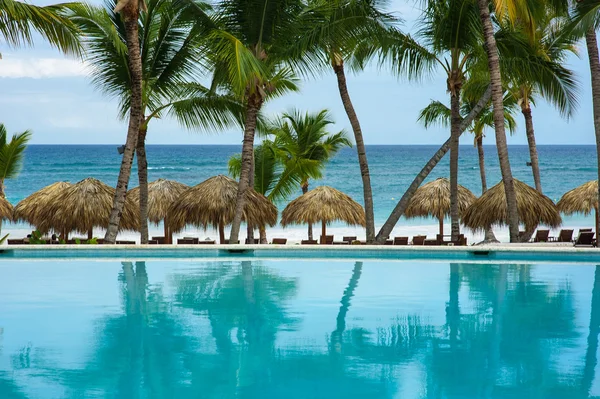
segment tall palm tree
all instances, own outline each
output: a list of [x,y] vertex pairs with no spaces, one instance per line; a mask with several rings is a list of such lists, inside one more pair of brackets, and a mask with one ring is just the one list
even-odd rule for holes
[[[140,190],[141,243],[148,243],[147,205],[148,201],[148,180],[145,141],[150,122],[165,115],[175,117],[184,127],[203,129],[222,128],[241,119],[241,105],[233,98],[214,94],[196,82],[202,78],[202,71],[198,61],[203,59],[200,46],[206,30],[198,26],[193,29],[181,9],[175,8],[171,0],[150,0],[147,5],[147,11],[141,13],[138,21],[142,62],[142,78],[144,89],[142,100],[142,120],[139,130],[136,149]],[[85,57],[95,68],[97,72],[93,77],[93,83],[106,94],[119,99],[119,115],[124,119],[130,109],[131,99],[131,85],[126,56],[125,27],[119,15],[111,11],[115,2],[109,1],[106,8],[92,7],[82,7],[73,20],[86,35],[84,41],[86,50]]]
[[535,187],[538,191],[542,192],[541,181],[532,114],[531,104],[535,105],[535,98],[539,96],[543,97],[553,104],[563,116],[571,116],[577,105],[577,98],[575,93],[576,83],[573,72],[564,66],[568,53],[575,53],[576,36],[571,34],[565,34],[565,24],[563,16],[556,16],[548,9],[546,15],[537,18],[534,33],[528,37],[532,53],[537,55],[539,62],[544,64],[543,74],[529,78],[519,74],[508,73],[511,77],[508,88],[508,92],[518,104],[524,117],[531,164]]
[[76,27],[68,17],[69,10],[75,3],[66,3],[44,6],[38,6],[14,0],[3,0],[0,4],[0,36],[5,43],[12,47],[19,47],[33,44],[33,31],[37,32],[53,46],[66,53],[76,55],[80,54],[79,33]]
[[[273,130],[275,146],[283,153],[282,159],[288,173],[298,176],[303,195],[308,192],[309,184],[309,179],[321,179],[326,164],[339,150],[345,147],[353,147],[347,135],[343,130],[336,133],[330,133],[327,128],[334,123],[328,110],[323,110],[317,113],[308,113],[303,114],[297,110],[285,114],[275,125]],[[308,224],[308,239],[313,240],[312,224]]]
[[109,244],[115,243],[130,177],[135,148],[137,144],[139,132],[143,117],[142,88],[142,62],[140,49],[138,20],[140,9],[146,11],[146,5],[144,0],[119,0],[114,9],[114,13],[120,13],[124,26],[127,51],[126,55],[130,80],[130,90],[129,125],[119,174],[117,182],[114,200],[104,241]]
[[460,114],[460,96],[462,87],[468,76],[468,71],[480,55],[481,42],[480,37],[480,26],[476,4],[470,0],[447,0],[443,1],[433,1],[428,4],[421,20],[421,29],[419,33],[425,43],[431,50],[437,62],[442,68],[447,77],[447,90],[450,95],[450,128],[451,132],[450,155],[450,178],[451,228],[452,240],[457,240],[460,233],[458,202],[458,159],[460,128],[462,118]]
[[352,128],[356,145],[362,180],[366,221],[366,242],[372,244],[375,240],[375,233],[373,199],[368,163],[362,128],[350,97],[347,85],[345,64],[348,63],[352,69],[359,70],[364,66],[369,57],[385,48],[387,58],[393,60],[395,70],[415,76],[427,67],[427,53],[409,37],[395,29],[398,20],[382,10],[385,3],[379,0],[312,0],[299,19],[304,33],[294,48],[300,50],[298,64],[307,68],[312,72],[332,68],[336,78],[341,99]]
[[[285,54],[297,39],[295,21],[302,8],[302,3],[298,0],[222,0],[215,6],[215,26],[211,29],[205,47],[214,70],[213,88],[223,89],[237,96],[244,105],[244,135],[242,149],[242,159],[235,213],[232,223],[230,242],[238,242],[245,199],[245,191],[250,187],[252,172],[254,139],[258,116],[265,102],[270,98],[297,89],[294,75],[284,63],[286,58]],[[192,0],[184,0],[187,5],[186,12],[201,24],[207,17],[202,5]]]

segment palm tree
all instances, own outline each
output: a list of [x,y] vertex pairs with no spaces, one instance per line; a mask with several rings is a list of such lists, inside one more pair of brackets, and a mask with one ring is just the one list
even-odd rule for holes
[[33,133],[29,130],[13,135],[10,141],[7,141],[8,135],[5,125],[0,122],[0,196],[5,197],[5,179],[13,179],[17,177],[23,165],[24,152]]
[[73,4],[67,3],[44,6],[37,6],[14,0],[3,0],[0,4],[0,36],[7,45],[14,47],[19,47],[33,44],[33,31],[37,32],[53,46],[68,54],[80,55],[80,47],[77,28],[67,16],[70,8]]
[[111,244],[115,243],[129,181],[135,148],[137,144],[139,132],[143,117],[142,88],[142,62],[140,50],[138,21],[140,8],[146,12],[146,6],[144,0],[119,0],[114,9],[114,13],[121,13],[124,26],[127,51],[126,55],[130,80],[130,92],[129,123],[126,141],[116,188],[113,206],[109,220],[109,224],[104,239],[106,243]]
[[[308,192],[309,179],[321,179],[326,164],[342,147],[352,147],[352,144],[345,132],[329,133],[327,128],[334,123],[328,111],[324,109],[318,113],[302,113],[296,110],[284,114],[276,124],[273,131],[275,145],[282,153],[282,159],[288,174],[298,176],[303,195]],[[312,224],[308,225],[308,239],[313,240]]]
[[366,243],[373,243],[375,239],[373,200],[368,163],[361,125],[351,100],[346,82],[345,63],[355,70],[361,69],[372,55],[385,48],[386,57],[393,60],[394,68],[412,76],[417,75],[428,67],[427,59],[428,53],[409,37],[394,28],[398,21],[393,16],[382,11],[383,2],[376,0],[312,0],[299,19],[303,34],[294,47],[299,50],[297,63],[313,72],[331,68],[335,74],[341,99],[352,128],[356,145],[362,180],[366,221]]
[[571,116],[577,104],[575,89],[576,82],[571,71],[564,66],[568,52],[575,53],[576,37],[570,34],[564,34],[564,18],[554,15],[547,9],[547,15],[536,19],[535,30],[529,40],[532,54],[536,54],[540,62],[545,65],[544,74],[534,77],[534,81],[518,74],[512,74],[510,83],[508,87],[508,92],[518,104],[524,117],[534,183],[537,190],[542,192],[539,164],[534,131],[531,104],[535,104],[535,98],[539,95],[551,102],[563,116]]
[[460,96],[462,87],[466,79],[471,65],[478,61],[481,45],[479,20],[476,5],[473,1],[447,0],[445,1],[434,1],[429,3],[422,17],[420,35],[431,50],[437,62],[443,69],[447,77],[447,90],[450,95],[450,128],[451,132],[450,153],[450,178],[451,228],[452,240],[457,240],[460,233],[458,205],[458,159],[460,128],[462,118],[460,114]]
[[[294,74],[285,65],[286,58],[285,54],[297,39],[295,21],[302,8],[302,3],[298,0],[251,0],[247,1],[235,0],[223,0],[216,5],[214,26],[211,28],[205,49],[214,69],[213,88],[225,90],[233,94],[244,104],[244,135],[242,149],[242,160],[236,204],[236,210],[232,223],[230,242],[238,242],[246,191],[251,186],[254,138],[259,113],[265,103],[269,98],[297,89]],[[185,11],[202,25],[207,17],[202,3],[197,3],[193,0],[184,0],[187,6]]]
[[[254,148],[254,189],[268,198],[273,202],[284,200],[288,198],[297,186],[299,179],[295,173],[284,168],[281,161],[281,151],[275,147],[275,143],[269,140],[263,140],[262,143]],[[233,178],[238,179],[241,171],[241,154],[235,154],[229,160],[228,165],[229,173]],[[265,225],[259,225],[260,243],[267,244]]]
[[[201,69],[197,65],[202,56],[199,46],[206,30],[191,27],[181,10],[174,7],[170,0],[150,0],[147,6],[147,12],[142,12],[138,21],[142,59],[142,78],[144,89],[142,101],[142,112],[143,118],[139,131],[136,149],[140,190],[141,243],[148,243],[148,227],[147,212],[148,190],[147,165],[145,142],[149,124],[152,120],[166,115],[175,117],[184,127],[201,129],[220,128],[233,123],[240,119],[241,105],[233,98],[213,94],[201,85],[193,82],[201,78]],[[125,27],[120,16],[111,11],[115,4],[109,1],[106,9],[95,7],[82,7],[73,20],[85,34],[86,59],[97,69],[92,82],[106,94],[120,100],[119,115],[124,119],[130,109],[131,85],[126,56]]]

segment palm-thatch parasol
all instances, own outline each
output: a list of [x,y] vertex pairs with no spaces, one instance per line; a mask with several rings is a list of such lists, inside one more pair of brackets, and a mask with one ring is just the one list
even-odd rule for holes
[[[173,232],[181,231],[185,225],[189,224],[206,229],[209,225],[219,229],[220,243],[225,243],[224,226],[230,224],[234,218],[238,186],[236,181],[224,175],[219,175],[210,178],[184,192],[172,205],[169,210],[167,220],[169,224],[169,229]],[[274,226],[277,221],[277,208],[264,196],[253,190],[246,190],[246,203],[243,213],[243,220],[257,226],[264,225]]]
[[291,224],[304,224],[322,222],[322,240],[324,240],[326,235],[326,225],[334,221],[343,221],[351,225],[356,225],[365,226],[365,213],[363,207],[355,201],[349,196],[340,191],[328,186],[320,186],[311,190],[292,201],[288,204],[282,213],[281,223],[284,227]]
[[5,198],[1,196],[0,197],[0,220],[7,220],[12,221],[14,212],[12,204]]
[[[107,228],[115,194],[115,189],[94,178],[87,178],[61,191],[53,198],[53,202],[40,212],[40,227],[44,230],[55,228],[62,232],[69,232],[75,230],[81,232],[87,232],[90,240],[93,236],[93,227]],[[139,230],[139,213],[134,202],[127,196],[120,221],[120,228],[124,230]]]
[[[176,181],[160,179],[148,184],[148,216],[149,220],[157,225],[162,221],[164,222],[165,243],[172,243],[172,232],[169,231],[167,219],[168,211],[172,204],[190,187],[182,183]],[[129,191],[127,195],[134,201],[137,207],[139,207],[139,186]]]
[[[443,236],[443,227],[444,217],[450,214],[450,183],[448,179],[444,178],[439,178],[424,185],[417,189],[406,209],[404,214],[407,218],[424,217],[434,217],[438,219],[439,223],[439,234]],[[470,190],[458,184],[458,206],[460,216],[477,198]]]
[[564,194],[557,204],[559,211],[567,215],[570,215],[574,213],[581,213],[585,215],[590,215],[594,210],[595,214],[595,218],[596,232],[600,232],[600,217],[598,211],[598,180],[594,180],[583,184],[571,190]]
[[[518,214],[520,223],[524,223],[526,231],[531,231],[541,224],[554,228],[559,226],[562,222],[558,209],[551,199],[541,193],[528,185],[514,178],[514,185],[516,193]],[[464,212],[462,221],[465,226],[475,230],[484,229],[494,224],[507,225],[507,205],[503,182],[502,181],[487,191],[480,197]]]
[[[39,190],[22,200],[14,207],[14,221],[24,221],[34,226],[39,230],[45,233],[40,226],[45,221],[44,217],[48,216],[47,209],[56,202],[56,197],[66,189],[72,185],[67,182],[56,182]],[[61,232],[64,237],[68,232],[62,231],[48,223],[44,223],[44,225]]]

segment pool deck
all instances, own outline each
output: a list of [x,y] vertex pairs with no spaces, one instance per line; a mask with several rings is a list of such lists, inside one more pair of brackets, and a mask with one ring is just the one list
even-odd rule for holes
[[600,263],[600,249],[587,247],[574,247],[570,244],[547,243],[541,244],[498,244],[467,246],[404,246],[382,245],[246,245],[99,245],[13,245],[0,247],[0,260],[39,258],[60,258],[64,259],[77,258],[97,259],[114,258],[188,258],[195,259],[202,258],[211,259],[225,257],[276,259],[362,259],[407,260],[413,259],[430,260],[531,262],[541,261],[548,262]]

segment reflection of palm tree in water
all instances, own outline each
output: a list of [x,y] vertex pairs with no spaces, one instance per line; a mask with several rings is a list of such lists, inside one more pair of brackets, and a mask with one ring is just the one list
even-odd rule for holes
[[330,352],[333,354],[341,354],[342,350],[342,336],[346,326],[346,316],[348,312],[354,292],[358,285],[359,280],[362,273],[363,262],[355,262],[354,269],[353,267],[352,275],[340,301],[341,305],[336,318],[336,329],[331,333]]
[[581,390],[585,396],[589,395],[590,390],[592,386],[595,374],[595,368],[597,364],[598,336],[600,332],[600,264],[595,269],[594,281],[592,293],[589,332],[587,340],[587,348],[583,373]]

